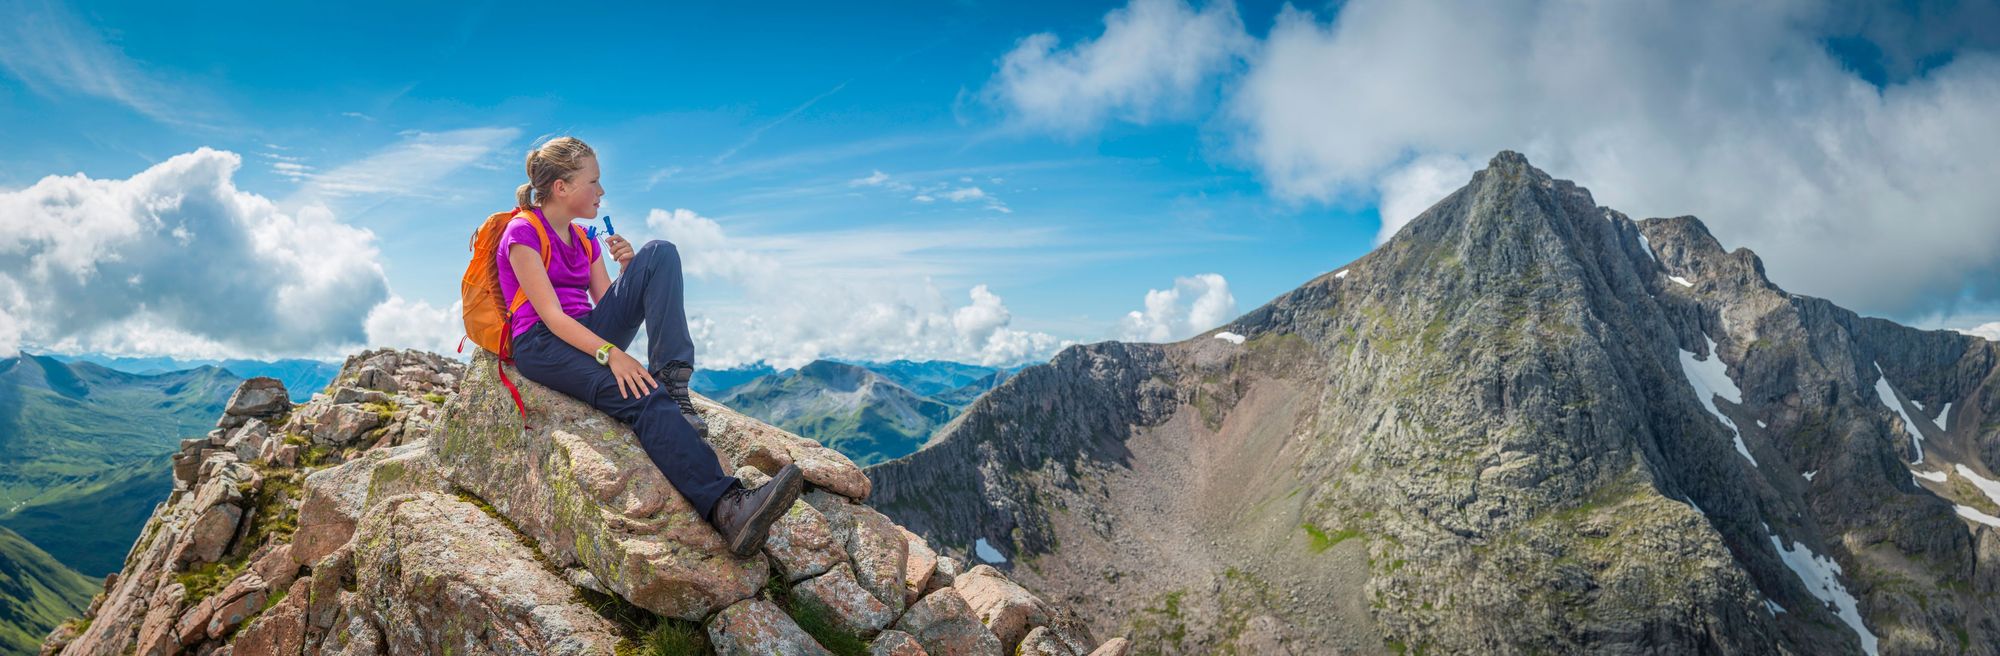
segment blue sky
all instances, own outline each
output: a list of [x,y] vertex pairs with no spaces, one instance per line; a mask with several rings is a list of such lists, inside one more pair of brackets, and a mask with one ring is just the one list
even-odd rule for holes
[[[89,4],[8,3],[19,20],[0,49],[1,200],[10,220],[60,225],[0,245],[29,256],[0,270],[0,340],[42,349],[201,356],[336,356],[363,343],[443,348],[456,336],[454,303],[469,231],[485,214],[511,206],[526,148],[546,135],[577,135],[599,150],[609,213],[629,238],[674,238],[688,260],[690,307],[705,356],[718,366],[753,360],[941,358],[1009,364],[1044,357],[1065,341],[1186,338],[1356,257],[1505,147],[1636,216],[1700,214],[1727,245],[1758,249],[1782,284],[1870,313],[1930,326],[1971,328],[1997,319],[1995,192],[1953,176],[1989,164],[1999,76],[1988,4],[1966,3],[1955,21],[1922,2],[1869,11],[1807,3],[1753,11],[1713,12],[1695,4],[1615,9],[1561,3],[1277,5],[1144,1],[1132,3],[897,3],[857,9],[813,3],[693,8],[488,5],[456,7]],[[1814,261],[1879,257],[1879,276],[1822,275]],[[182,186],[225,201],[149,211]],[[145,254],[176,239],[198,268]],[[1861,202],[1839,196],[1859,179],[1885,185]],[[1720,31],[1723,45],[1686,41],[1691,28]],[[223,295],[202,276],[242,277]],[[1964,132],[1931,143],[1923,125]]]

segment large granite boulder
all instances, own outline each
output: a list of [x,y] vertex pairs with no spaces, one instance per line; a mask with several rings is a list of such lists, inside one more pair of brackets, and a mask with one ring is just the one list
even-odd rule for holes
[[354,559],[358,590],[346,610],[350,617],[362,617],[381,632],[389,653],[514,654],[613,654],[619,638],[613,624],[581,605],[570,603],[575,590],[559,575],[543,566],[503,524],[471,504],[432,491],[386,499],[370,511],[358,530]]

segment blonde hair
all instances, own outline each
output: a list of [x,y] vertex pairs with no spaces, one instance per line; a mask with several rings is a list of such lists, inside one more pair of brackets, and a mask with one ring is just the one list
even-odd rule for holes
[[553,194],[553,183],[559,179],[567,179],[581,168],[582,160],[594,156],[594,151],[582,141],[573,137],[564,136],[553,139],[527,152],[525,165],[528,182],[517,187],[517,203],[520,208],[538,206]]

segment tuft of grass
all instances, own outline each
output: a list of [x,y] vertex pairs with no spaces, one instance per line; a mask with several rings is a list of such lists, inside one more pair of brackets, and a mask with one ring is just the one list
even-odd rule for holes
[[868,642],[859,636],[840,627],[829,608],[811,599],[795,597],[783,576],[774,569],[764,587],[765,598],[788,614],[799,627],[822,646],[838,656],[865,656],[869,653]]
[[255,546],[263,544],[266,540],[281,541],[289,540],[297,528],[298,513],[292,502],[303,497],[302,484],[303,476],[296,468],[275,468],[259,472],[264,476],[261,486],[254,494],[249,496],[253,510],[253,523],[244,543]]
[[1329,533],[1320,527],[1309,523],[1305,523],[1300,526],[1308,533],[1311,543],[1309,547],[1313,553],[1321,553],[1345,540],[1361,536],[1362,532],[1358,529],[1342,529]]
[[688,656],[714,653],[702,626],[694,622],[664,618],[645,634],[639,642],[637,653],[644,656]]
[[577,587],[571,601],[590,608],[601,617],[612,623],[622,638],[613,650],[617,656],[664,656],[705,655],[713,652],[701,623],[662,617],[630,603],[620,596],[601,593]]
[[176,576],[176,580],[186,588],[185,603],[190,607],[219,591],[238,576],[247,564],[247,558],[228,558],[221,561],[204,564]]

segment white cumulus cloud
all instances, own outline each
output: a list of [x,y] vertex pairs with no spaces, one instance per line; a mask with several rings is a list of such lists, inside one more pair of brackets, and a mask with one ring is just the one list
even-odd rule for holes
[[1053,33],[1038,33],[1023,39],[1001,59],[1000,69],[985,91],[989,99],[1009,111],[1015,119],[1035,128],[1072,135],[1095,128],[1110,118],[1145,124],[1155,118],[1185,115],[1199,107],[1199,92],[1208,88],[1215,74],[1234,68],[1252,45],[1232,2],[1214,2],[1198,11],[1181,0],[1137,0],[1106,15],[1101,36],[1063,48]]
[[439,308],[425,301],[407,299],[393,294],[388,299],[375,306],[364,319],[364,327],[369,347],[409,348],[429,351],[450,356],[468,357],[478,348],[468,340],[464,344],[465,352],[462,356],[458,351],[464,331],[462,303],[456,300],[447,307]]
[[[2000,322],[1990,322],[1971,328],[1958,330],[1958,332],[1983,338],[1989,340],[2000,342]],[[4,327],[0,327],[0,331],[4,331]]]
[[1824,45],[1851,12],[1822,3],[1617,3],[1584,7],[1563,1],[1466,3],[1357,1],[1345,4],[1332,16],[1284,10],[1242,79],[1228,111],[1240,151],[1279,196],[1335,202],[1379,193],[1386,233],[1464,177],[1454,158],[1480,163],[1502,148],[1521,151],[1541,168],[1589,187],[1600,202],[1635,216],[1698,215],[1728,246],[1750,246],[1767,260],[1772,277],[1792,290],[1831,298],[1865,312],[1909,316],[1944,309],[1967,292],[1978,300],[2000,302],[2000,198],[1986,181],[2000,160],[2000,57],[1968,50],[1924,74],[1877,88],[1844,66]]
[[0,351],[27,345],[46,350],[197,357],[335,355],[366,340],[363,319],[388,293],[371,232],[341,223],[324,207],[308,206],[288,214],[264,197],[237,189],[231,179],[242,163],[237,154],[203,148],[168,159],[125,180],[92,179],[82,174],[47,177],[24,189],[0,193],[0,217],[7,217],[7,230],[0,230]]
[[963,302],[953,302],[922,270],[896,264],[911,261],[940,243],[962,241],[966,235],[925,235],[912,232],[741,238],[729,235],[719,222],[686,209],[654,210],[647,217],[647,228],[678,247],[688,285],[725,284],[741,290],[739,301],[689,305],[689,326],[697,346],[698,367],[723,368],[763,361],[777,367],[796,367],[824,357],[862,360],[939,359],[995,365],[1012,365],[1042,359],[1070,343],[1047,334],[1012,328],[1012,316],[1001,297],[984,284],[972,285]]
[[1121,321],[1119,327],[1120,338],[1126,341],[1143,342],[1168,342],[1180,340],[1216,327],[1237,316],[1236,303],[1223,276],[1215,273],[1204,273],[1193,276],[1176,278],[1174,286],[1168,289],[1152,289],[1145,294],[1144,309],[1129,312]]

